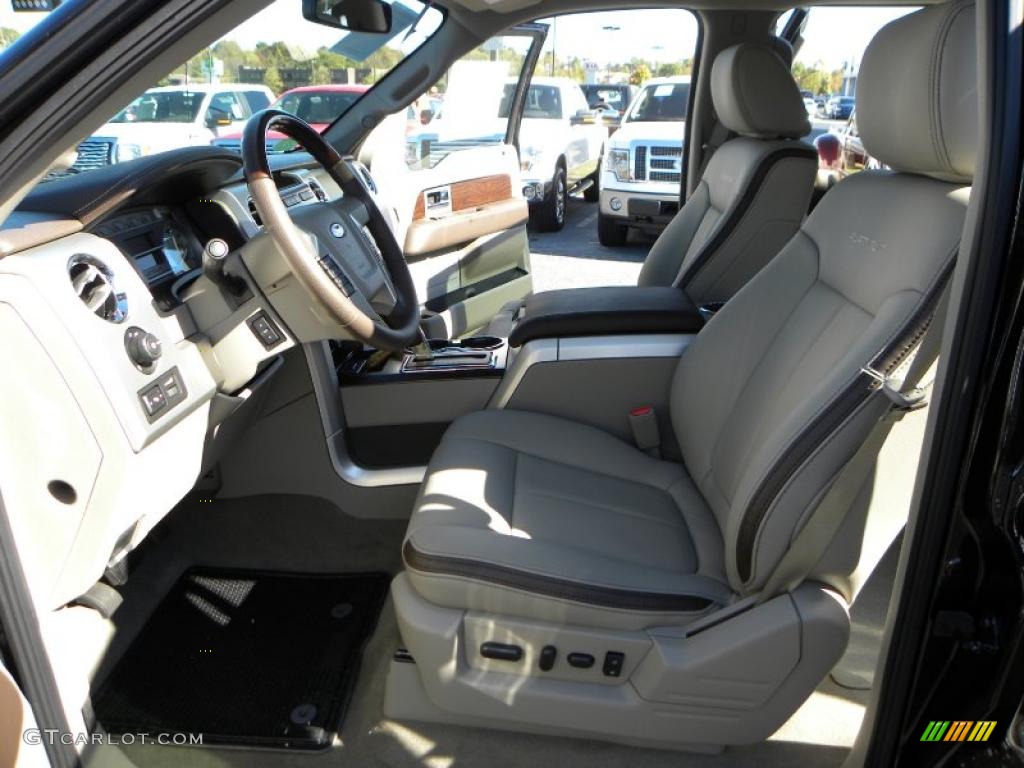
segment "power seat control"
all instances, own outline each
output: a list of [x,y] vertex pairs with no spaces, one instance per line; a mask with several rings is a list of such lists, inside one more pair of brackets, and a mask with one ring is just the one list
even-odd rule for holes
[[280,343],[284,338],[283,334],[273,320],[263,310],[248,318],[247,323],[254,334],[267,351]]
[[496,642],[484,642],[480,647],[480,655],[485,658],[510,662],[519,662],[523,657],[523,650],[520,646]]
[[149,385],[138,392],[138,397],[144,413],[149,423],[154,422],[172,408],[187,398],[187,390],[176,366],[162,374],[155,383]]
[[141,371],[148,374],[153,372],[162,354],[162,346],[158,337],[136,326],[131,326],[125,331],[124,342],[126,352],[133,365]]
[[624,653],[615,651],[608,651],[605,655],[603,666],[603,674],[608,677],[618,677],[622,674],[625,658]]
[[573,652],[568,654],[567,659],[570,666],[581,669],[588,669],[594,666],[595,660],[594,656],[587,653]]
[[541,650],[539,656],[539,669],[546,672],[554,668],[558,652],[556,647],[552,645],[545,645]]

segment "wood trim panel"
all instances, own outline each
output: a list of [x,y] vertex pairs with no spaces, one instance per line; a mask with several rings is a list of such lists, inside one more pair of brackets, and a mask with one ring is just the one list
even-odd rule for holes
[[[512,198],[512,186],[510,176],[506,174],[488,176],[457,182],[450,184],[451,194],[452,212],[456,213],[490,203],[498,202]],[[425,219],[425,189],[418,195],[413,214],[413,221]]]

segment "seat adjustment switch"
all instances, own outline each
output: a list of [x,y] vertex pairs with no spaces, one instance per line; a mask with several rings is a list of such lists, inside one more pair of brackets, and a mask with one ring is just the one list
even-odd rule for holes
[[594,656],[590,654],[577,652],[575,652],[568,654],[567,659],[570,666],[582,669],[589,669],[594,665],[595,661]]
[[546,645],[541,650],[539,656],[539,668],[543,671],[550,671],[554,666],[557,656],[557,648],[552,645]]
[[480,648],[480,654],[485,658],[503,661],[513,662],[517,662],[521,660],[523,656],[523,649],[519,646],[495,642],[484,642]]
[[605,656],[603,664],[603,675],[610,677],[619,677],[622,673],[625,658],[624,653],[615,651],[608,651]]

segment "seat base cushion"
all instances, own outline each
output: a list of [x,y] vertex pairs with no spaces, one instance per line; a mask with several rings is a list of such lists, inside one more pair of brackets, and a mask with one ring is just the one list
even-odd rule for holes
[[471,414],[453,423],[432,460],[411,518],[403,553],[413,586],[421,595],[437,605],[592,626],[630,628],[685,623],[730,599],[732,592],[725,583],[722,539],[712,515],[681,465],[657,460],[603,431],[560,418],[522,411],[490,410]]

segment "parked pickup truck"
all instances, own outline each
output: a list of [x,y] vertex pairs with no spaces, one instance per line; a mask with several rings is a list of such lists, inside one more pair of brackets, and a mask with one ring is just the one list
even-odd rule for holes
[[619,128],[608,140],[600,172],[598,232],[600,242],[607,246],[620,246],[625,243],[629,227],[659,232],[678,211],[681,179],[684,129],[691,81],[688,76],[650,79],[627,109]]
[[151,88],[122,110],[77,147],[78,158],[72,169],[82,171],[180,147],[208,145],[212,140],[227,133],[240,131],[249,117],[270,104],[274,97],[269,89],[261,85],[221,83],[166,86]]
[[[533,77],[527,93],[519,134],[521,190],[530,206],[530,220],[541,230],[556,231],[564,227],[567,195],[580,191],[589,202],[597,202],[597,174],[604,143],[609,136],[599,113],[589,107],[580,85],[567,78]],[[504,139],[516,80],[507,79],[505,63],[471,61],[454,64],[449,76],[449,85],[440,113],[421,129],[406,135],[406,159],[410,167],[434,167],[452,152],[472,146],[501,143]],[[504,81],[504,89],[500,102],[495,98],[494,118],[479,119],[481,93],[486,93],[484,72],[495,67]]]

